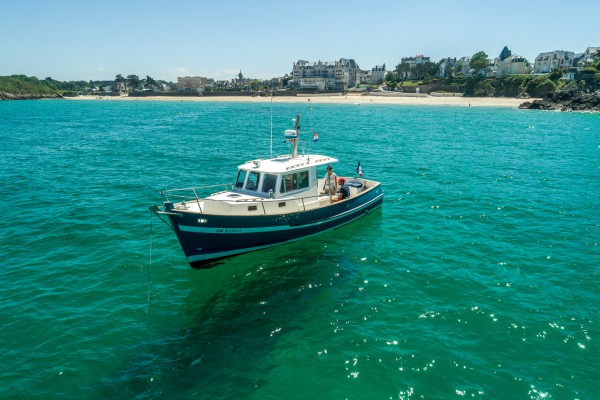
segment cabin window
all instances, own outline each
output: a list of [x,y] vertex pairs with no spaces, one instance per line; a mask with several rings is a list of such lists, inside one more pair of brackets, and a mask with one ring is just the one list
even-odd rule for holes
[[304,189],[309,187],[309,178],[308,171],[302,171],[298,173],[298,178],[297,183],[298,185],[297,189]]
[[249,173],[248,179],[246,185],[246,189],[249,190],[257,190],[260,177],[260,173],[253,171]]
[[271,189],[274,193],[275,191],[276,185],[277,175],[269,174],[265,174],[264,179],[263,177],[262,192],[268,193]]
[[283,193],[297,190],[304,189],[309,187],[309,176],[308,171],[302,171],[283,175],[281,185],[280,192]]
[[291,191],[293,187],[293,176],[290,174],[286,174],[282,176],[280,191],[282,193],[284,193],[288,191]]
[[245,180],[246,179],[247,171],[245,170],[240,169],[237,176],[235,185],[233,186],[236,188],[242,188]]

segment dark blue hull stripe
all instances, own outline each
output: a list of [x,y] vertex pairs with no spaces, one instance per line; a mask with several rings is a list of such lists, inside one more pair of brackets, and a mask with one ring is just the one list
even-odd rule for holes
[[[298,225],[288,225],[270,226],[250,228],[227,227],[228,231],[227,233],[234,234],[262,233],[280,231],[284,230],[287,231],[294,229],[299,229],[312,227],[331,222],[344,217],[348,215],[359,211],[377,201],[384,195],[381,194],[358,207],[352,209],[336,215],[335,217],[325,219],[310,223]],[[182,225],[178,225],[178,227],[181,231],[199,233],[219,233],[217,230],[224,228],[216,227],[202,227]]]
[[[204,254],[188,256],[187,259],[189,263],[199,262],[200,261],[207,261],[215,259],[223,258],[235,255],[254,251],[292,242],[317,235],[342,226],[354,221],[365,215],[363,214],[359,214],[351,219],[342,223],[314,233],[297,237],[290,240],[252,247],[245,247],[233,250],[214,252]],[[363,204],[361,207],[353,209],[338,215],[336,217],[310,224],[292,227],[288,226],[287,229],[300,228],[304,228],[318,225],[336,220],[348,214],[357,212],[381,198],[384,194],[381,194],[367,203]],[[376,209],[382,205],[382,203],[375,205],[369,212]],[[243,233],[249,233],[249,231]]]

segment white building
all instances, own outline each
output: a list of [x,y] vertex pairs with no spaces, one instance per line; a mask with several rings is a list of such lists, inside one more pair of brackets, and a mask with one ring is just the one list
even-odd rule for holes
[[[439,69],[438,76],[443,78],[448,76],[448,75],[452,68],[455,68],[457,65],[457,61],[456,57],[452,58],[448,57],[443,59],[439,62]],[[456,71],[457,73],[462,71]]]
[[379,84],[383,83],[385,79],[386,69],[385,64],[384,64],[380,66],[378,65],[371,69],[369,83],[372,84]]
[[588,63],[592,63],[594,61],[594,57],[596,57],[600,56],[600,47],[588,47],[584,53],[581,56],[577,62],[577,66],[579,67],[583,67],[584,65]]
[[561,50],[556,50],[551,52],[541,53],[537,56],[535,60],[534,73],[537,74],[549,73],[556,69],[565,70],[573,66],[575,56],[574,52]]
[[518,55],[512,55],[512,52],[505,46],[500,55],[495,61],[496,77],[499,78],[510,75],[521,74],[529,74],[531,71],[530,65],[526,58]]
[[193,91],[200,92],[204,91],[205,85],[207,78],[203,77],[192,77],[186,76],[188,77],[177,77],[177,91]]
[[431,62],[429,57],[421,55],[423,54],[419,54],[414,57],[402,57],[401,59],[401,63],[405,63],[410,65],[412,67],[417,66],[415,65],[423,64],[426,62]]
[[527,59],[521,56],[517,55],[513,55],[503,60],[498,60],[496,63],[496,77],[500,78],[504,76],[520,74],[528,74],[531,72],[531,68],[530,64]]
[[343,58],[338,61],[330,62],[309,62],[304,60],[300,60],[293,65],[292,78],[288,83],[291,88],[301,90],[344,90],[354,87],[360,82],[360,78],[362,73],[357,63],[352,59],[345,59]]
[[464,77],[468,76],[469,71],[470,69],[469,64],[470,66],[471,57],[467,56],[466,56],[459,59],[458,64],[462,65],[462,70],[457,72],[462,72]]

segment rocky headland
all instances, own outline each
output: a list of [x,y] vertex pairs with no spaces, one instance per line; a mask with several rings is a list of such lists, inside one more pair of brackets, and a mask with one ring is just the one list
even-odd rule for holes
[[0,91],[0,100],[20,100],[43,99],[52,99],[61,98],[62,96],[56,93],[50,94],[38,94],[26,93],[16,94],[4,92]]
[[571,111],[589,111],[600,112],[600,90],[590,91],[569,87],[548,94],[545,98],[522,103],[519,107],[521,109],[546,110]]

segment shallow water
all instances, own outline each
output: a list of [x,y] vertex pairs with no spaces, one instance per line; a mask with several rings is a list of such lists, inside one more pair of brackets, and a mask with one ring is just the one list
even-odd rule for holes
[[171,230],[150,214],[147,206],[161,203],[160,190],[233,181],[236,166],[249,159],[270,156],[269,104],[169,102],[134,102],[0,101],[1,198],[4,210],[0,226],[1,265],[0,398],[236,398],[259,399],[300,398],[346,399],[470,398],[587,399],[600,397],[598,333],[600,188],[599,170],[600,116],[492,108],[277,104],[273,106],[274,154],[287,152],[280,135],[299,111],[304,131],[318,131],[320,141],[309,150],[338,157],[337,175],[351,175],[360,159],[365,177],[382,181],[385,197],[383,208],[343,228],[288,245],[236,257],[211,270],[193,270],[188,265]]

